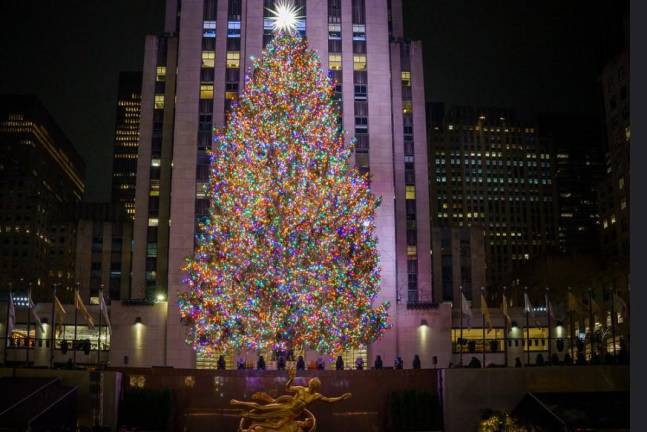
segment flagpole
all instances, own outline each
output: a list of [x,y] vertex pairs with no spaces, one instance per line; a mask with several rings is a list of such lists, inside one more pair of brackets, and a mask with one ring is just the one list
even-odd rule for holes
[[[486,366],[485,362],[486,356],[486,354],[485,349],[486,351],[485,342],[485,321],[484,306],[485,305],[481,304],[482,320],[482,367],[485,368]],[[485,291],[484,287],[481,287],[481,290],[482,298],[485,299]]]
[[459,364],[461,368],[463,365],[463,309],[463,290],[462,286],[459,287],[460,293],[460,309],[459,307],[460,313],[460,340],[458,345],[459,347]]
[[569,328],[570,344],[569,342],[571,354],[571,362],[573,361],[574,357],[574,343],[573,338],[574,340],[573,334],[574,336],[573,310],[575,305],[570,305],[572,295],[571,291],[571,287],[568,287],[568,293],[569,299],[568,297],[569,307],[570,311],[569,312],[570,323]]
[[76,358],[78,345],[77,344],[77,331],[78,319],[77,321],[78,315],[78,307],[77,303],[79,296],[79,282],[77,282],[75,291],[74,300],[75,307],[74,320],[74,340],[72,344],[73,354],[73,365],[76,366]]
[[550,302],[549,295],[549,289],[546,285],[546,295],[545,293],[546,303],[547,322],[548,330],[548,362],[552,362],[552,331],[551,322],[552,306]]
[[7,303],[7,315],[5,331],[4,346],[4,366],[6,366],[7,362],[8,353],[9,339],[9,325],[11,309],[12,297],[12,292],[10,289],[9,294],[9,300]]
[[611,316],[612,336],[613,350],[614,358],[617,354],[616,345],[616,323],[617,315],[615,311],[615,291],[613,287],[611,289]]
[[[526,311],[526,343],[527,361],[526,365],[529,366],[530,364],[530,337],[529,316],[529,307],[525,307]],[[526,299],[527,297],[527,286],[524,287],[524,293]],[[527,304],[523,305],[526,306],[530,306]],[[530,303],[526,301],[525,301],[524,303]]]
[[30,335],[31,313],[31,289],[32,285],[31,281],[28,285],[28,303],[27,326],[27,332],[26,355],[26,366],[29,367],[29,359],[30,339]]
[[[503,317],[504,325],[504,366],[507,367],[508,365],[508,328],[507,323],[508,319],[505,313]],[[504,285],[503,290],[503,301],[504,305],[507,300],[506,295],[506,288]],[[502,306],[502,312],[504,311],[503,307],[503,303]],[[507,304],[506,306],[506,314],[507,312]]]
[[55,342],[56,320],[56,284],[54,284],[53,292],[52,305],[52,325],[50,335],[50,368],[54,368],[54,346]]
[[590,346],[590,359],[592,359],[594,354],[594,335],[595,325],[592,306],[593,297],[592,296],[592,290],[589,286],[588,290],[589,298],[589,316]]
[[103,284],[100,285],[99,298],[99,320],[98,325],[99,329],[98,336],[97,362],[97,367],[100,363],[101,349],[101,332],[102,316],[101,305],[103,297]]

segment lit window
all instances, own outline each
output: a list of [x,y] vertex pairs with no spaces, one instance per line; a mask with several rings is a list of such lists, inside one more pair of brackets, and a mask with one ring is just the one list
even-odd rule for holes
[[621,202],[621,209],[624,209],[622,210],[626,209],[627,203],[626,205],[626,201],[624,198]]
[[625,137],[626,141],[629,141],[631,137],[630,127],[626,127],[625,130]]
[[164,95],[155,95],[154,100],[154,108],[157,109],[163,109],[164,107]]
[[155,158],[151,160],[151,166],[156,167],[160,167],[160,159],[156,158]]
[[362,24],[353,24],[352,28],[353,32],[353,40],[359,41],[366,40],[366,26]]
[[410,87],[411,85],[411,79],[410,72],[408,71],[402,71],[401,74],[402,85],[405,86]]
[[362,71],[366,70],[366,63],[367,65],[366,55],[357,55],[357,54],[353,56],[353,69],[356,71]]
[[329,37],[330,40],[341,40],[341,24],[332,24],[332,23],[328,25]]
[[329,54],[329,69],[332,70],[341,70],[342,68],[342,58],[341,54],[331,54],[333,53]]
[[608,227],[608,222],[606,219],[603,221],[603,225],[604,229],[607,229]]
[[412,200],[416,199],[416,194],[415,185],[406,185],[406,199],[408,200]]
[[200,85],[200,99],[213,99],[213,85],[211,84],[202,84],[204,85]]
[[417,254],[417,248],[414,244],[413,246],[407,246],[407,254],[409,257],[416,256]]
[[158,218],[149,218],[148,221],[148,226],[154,227],[158,226],[159,222]]
[[225,99],[230,101],[236,99],[238,95],[238,93],[234,91],[227,91],[229,92],[225,92]]
[[163,82],[161,81],[165,81],[166,73],[166,67],[164,66],[158,66],[156,69],[156,81]]
[[202,67],[207,67],[211,68],[214,67],[215,63],[215,52],[213,51],[203,51],[202,54]]
[[240,66],[240,52],[238,51],[227,51],[227,68],[239,68]]
[[616,223],[616,219],[615,215],[612,215],[611,218],[611,224],[615,224]]
[[624,187],[625,181],[624,183],[624,178],[620,178],[618,181],[618,186],[621,191]]
[[412,102],[410,101],[403,101],[403,107],[402,109],[404,114],[407,114],[412,113]]
[[203,26],[203,37],[208,38],[215,38],[216,36],[216,21],[204,21]]

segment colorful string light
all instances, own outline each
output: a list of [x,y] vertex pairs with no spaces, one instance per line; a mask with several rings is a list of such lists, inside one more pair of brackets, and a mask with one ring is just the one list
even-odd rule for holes
[[245,350],[268,350],[305,348],[328,354],[334,354],[372,342],[390,326],[387,311],[388,303],[371,307],[380,285],[379,257],[377,252],[374,217],[379,201],[370,190],[367,177],[362,177],[350,162],[354,144],[345,142],[337,120],[338,113],[333,100],[334,87],[322,69],[317,54],[294,31],[278,32],[252,67],[239,102],[232,110],[226,129],[215,133],[207,195],[210,201],[209,215],[200,225],[194,254],[185,265],[187,291],[179,295],[180,318],[187,326],[187,342],[197,351],[211,353]]

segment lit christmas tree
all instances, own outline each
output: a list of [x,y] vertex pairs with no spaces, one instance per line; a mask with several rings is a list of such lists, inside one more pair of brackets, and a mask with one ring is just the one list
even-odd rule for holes
[[337,121],[332,84],[324,72],[317,56],[294,31],[294,21],[276,13],[276,23],[283,19],[284,25],[254,65],[238,104],[232,111],[226,130],[216,132],[212,157],[208,195],[211,204],[208,218],[200,225],[195,252],[186,265],[188,291],[180,293],[179,304],[182,320],[188,327],[188,342],[198,351],[214,354],[227,351],[307,348],[332,355],[374,341],[388,327],[387,304],[371,307],[380,282],[374,218],[379,201],[370,191],[367,180],[351,164],[352,145],[345,143]]

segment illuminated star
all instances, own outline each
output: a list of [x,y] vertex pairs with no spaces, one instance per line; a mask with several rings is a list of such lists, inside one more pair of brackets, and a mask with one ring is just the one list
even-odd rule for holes
[[267,9],[272,15],[269,19],[271,20],[274,32],[285,31],[292,32],[296,30],[299,22],[305,17],[298,15],[300,9],[289,0],[279,0],[275,5],[275,9]]

